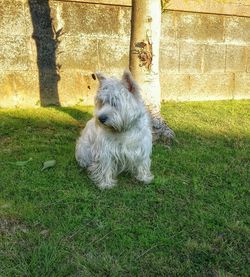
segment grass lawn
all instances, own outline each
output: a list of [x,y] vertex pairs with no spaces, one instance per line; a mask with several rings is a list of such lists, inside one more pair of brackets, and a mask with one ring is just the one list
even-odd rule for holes
[[[74,158],[75,141],[81,129],[91,116],[92,109],[79,107],[64,108],[10,109],[0,109],[0,277],[27,276],[35,277],[48,276],[241,276],[250,276],[249,260],[250,238],[249,220],[250,148],[250,101],[223,101],[200,103],[168,103],[163,105],[162,113],[176,133],[178,141],[169,149],[159,144],[154,146],[152,160],[152,171],[155,176],[154,182],[146,186],[139,183],[126,174],[119,177],[119,185],[111,190],[101,191],[90,181],[85,172],[79,169]],[[43,161],[56,160],[56,165],[41,172]],[[30,160],[26,163],[17,163],[17,162]]]

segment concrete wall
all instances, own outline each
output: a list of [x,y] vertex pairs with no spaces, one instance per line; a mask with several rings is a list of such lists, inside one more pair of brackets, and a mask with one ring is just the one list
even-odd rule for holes
[[163,15],[162,30],[161,55],[161,60],[162,96],[164,100],[202,100],[233,99],[250,98],[250,17],[245,17],[227,16],[212,14],[190,13],[173,11]]
[[[131,8],[129,0],[109,1],[111,0],[87,1],[88,2],[101,2],[105,4],[84,3],[84,0],[67,1],[59,0],[55,1],[39,0],[0,0],[0,107],[13,106],[34,106],[54,104],[68,105],[79,104],[92,104],[94,94],[98,83],[90,75],[97,70],[117,76],[121,75],[124,68],[128,66],[128,58]],[[162,19],[161,66],[162,100],[202,100],[242,98],[250,98],[250,18],[246,16],[226,15],[175,10],[171,5],[171,9],[164,13]]]

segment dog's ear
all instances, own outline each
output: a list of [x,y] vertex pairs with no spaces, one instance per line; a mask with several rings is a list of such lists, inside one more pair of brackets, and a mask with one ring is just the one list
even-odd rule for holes
[[124,70],[124,72],[122,78],[122,82],[124,85],[131,93],[136,94],[138,91],[139,93],[139,88],[136,82],[133,78],[131,72],[128,70]]
[[95,74],[100,83],[106,79],[108,79],[104,76],[106,75],[104,75],[100,72],[96,72]]

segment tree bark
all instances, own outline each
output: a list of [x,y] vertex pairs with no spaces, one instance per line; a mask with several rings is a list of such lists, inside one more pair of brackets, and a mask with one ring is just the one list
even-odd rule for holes
[[149,108],[152,118],[153,134],[154,140],[162,139],[168,143],[174,136],[174,132],[169,128],[163,119],[160,114],[161,98],[161,94],[159,70],[159,51],[160,41],[161,19],[161,0],[132,0],[131,36],[130,43],[130,52],[129,67],[132,74],[135,79],[139,84],[142,90],[142,94],[146,104]]

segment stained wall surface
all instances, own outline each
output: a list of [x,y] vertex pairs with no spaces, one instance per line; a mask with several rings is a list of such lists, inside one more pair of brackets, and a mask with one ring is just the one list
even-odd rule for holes
[[[91,76],[96,70],[119,77],[128,65],[128,60],[130,29],[131,1],[127,0],[72,1],[68,0],[0,0],[0,107],[55,105],[93,104],[93,96],[97,87],[97,82]],[[178,101],[201,100],[234,99],[250,98],[250,2],[233,0],[222,9],[218,6],[208,5],[209,0],[204,7],[195,4],[184,7],[180,1],[172,1],[162,16],[162,30],[160,56],[161,85],[162,89],[162,100],[174,100]],[[220,11],[224,14],[217,13],[219,7]]]

